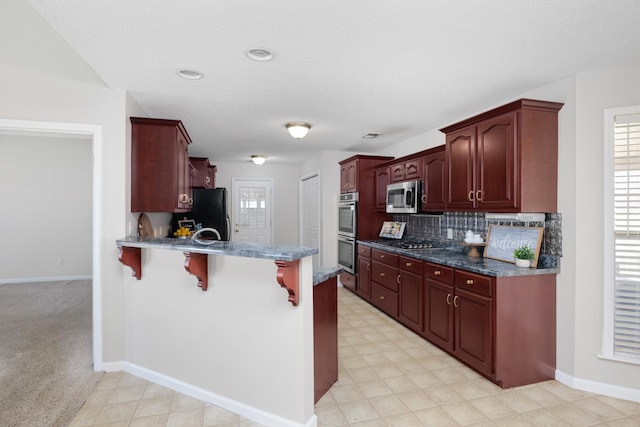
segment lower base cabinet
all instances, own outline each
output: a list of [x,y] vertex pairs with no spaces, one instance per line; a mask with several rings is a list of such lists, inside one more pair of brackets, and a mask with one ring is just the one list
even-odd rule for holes
[[[370,303],[503,388],[509,388],[548,380],[555,378],[556,352],[555,274],[508,277],[490,277],[454,268],[404,257],[373,249],[371,257],[372,268],[370,283],[371,294]],[[380,265],[381,259],[386,263],[399,258],[397,270],[392,270],[388,264]],[[422,267],[422,262],[425,266],[422,275],[416,274]]]

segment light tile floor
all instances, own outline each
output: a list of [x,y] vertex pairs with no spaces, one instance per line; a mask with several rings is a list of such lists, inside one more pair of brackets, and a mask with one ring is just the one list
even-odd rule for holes
[[[640,404],[593,394],[569,388],[554,380],[507,390],[501,389],[344,289],[339,287],[339,380],[315,406],[319,427],[359,426],[364,427],[483,426],[640,426]],[[69,426],[190,426],[247,427],[260,425],[233,413],[124,373],[107,373]]]

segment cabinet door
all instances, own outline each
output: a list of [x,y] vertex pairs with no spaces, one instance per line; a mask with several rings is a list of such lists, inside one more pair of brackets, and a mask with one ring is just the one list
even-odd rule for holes
[[453,292],[453,286],[447,285],[427,278],[425,281],[424,306],[424,325],[423,334],[429,341],[442,348],[449,351],[453,351],[454,347],[454,314],[452,302],[454,297]]
[[342,165],[340,169],[341,177],[341,193],[347,193],[359,191],[357,190],[358,160],[354,160],[349,162]]
[[386,204],[387,186],[389,183],[389,167],[384,168],[376,169],[375,174],[375,210],[386,211]]
[[358,274],[357,293],[366,300],[370,300],[370,293],[371,263],[371,259],[364,257],[358,257]]
[[399,307],[399,317],[400,321],[410,328],[421,333],[423,321],[422,319],[423,313],[423,282],[422,275],[414,274],[406,271],[400,270],[400,283],[399,296],[400,300]]
[[446,198],[445,159],[445,154],[443,150],[442,152],[427,156],[424,160],[424,179],[422,205],[422,211],[443,211],[446,207]]
[[191,176],[189,164],[188,145],[187,141],[182,133],[178,130],[176,130],[177,134],[176,139],[176,159],[177,177],[178,177],[176,190],[177,208],[182,209],[190,209],[192,202],[191,180]]
[[475,152],[476,136],[475,127],[468,127],[446,135],[446,160],[447,193],[446,204],[448,209],[471,209],[475,208]]
[[476,369],[489,375],[494,372],[493,363],[493,299],[456,288],[454,300],[455,314],[455,355]]
[[477,158],[476,175],[476,206],[484,210],[501,209],[515,209],[517,205],[516,191],[518,191],[515,172],[516,162],[516,152],[515,148],[516,134],[516,113],[510,113],[481,122],[477,128],[477,139],[476,154]]
[[406,161],[404,165],[404,180],[414,180],[422,178],[422,170],[421,166],[422,166],[421,158],[416,158],[418,159],[414,159]]
[[397,319],[398,315],[398,294],[389,289],[374,282],[371,282],[371,303],[384,312]]
[[389,169],[390,169],[389,175],[391,183],[400,182],[405,180],[405,163],[403,162],[391,165]]

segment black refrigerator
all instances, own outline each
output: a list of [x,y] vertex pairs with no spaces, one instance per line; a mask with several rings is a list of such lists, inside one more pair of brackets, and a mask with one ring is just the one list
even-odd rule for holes
[[[218,231],[222,240],[226,241],[230,240],[230,223],[227,211],[227,188],[206,189],[202,188],[193,188],[193,203],[190,217],[194,220],[196,224],[201,224],[203,228],[213,228]],[[202,236],[205,237],[210,235],[203,231]]]

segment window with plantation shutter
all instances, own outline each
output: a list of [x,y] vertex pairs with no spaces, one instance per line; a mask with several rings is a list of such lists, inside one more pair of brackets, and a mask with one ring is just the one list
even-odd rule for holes
[[613,174],[613,200],[608,200],[613,206],[613,227],[609,227],[608,233],[613,234],[613,254],[608,252],[607,256],[613,256],[613,277],[609,276],[613,283],[604,287],[613,293],[608,303],[612,304],[611,310],[604,310],[612,317],[609,321],[612,327],[612,336],[609,342],[610,349],[604,351],[615,358],[636,360],[640,363],[640,113],[636,114],[617,114],[613,116],[613,158],[609,157],[613,162],[612,168]]

